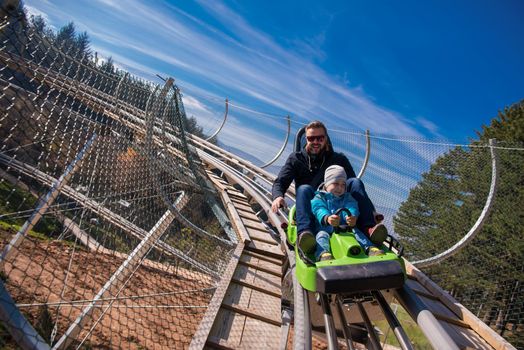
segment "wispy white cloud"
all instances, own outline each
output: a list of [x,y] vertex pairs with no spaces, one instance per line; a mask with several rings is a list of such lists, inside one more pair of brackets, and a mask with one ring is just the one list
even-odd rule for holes
[[[294,121],[293,130],[298,129],[300,123],[313,119],[324,120],[330,130],[360,130],[369,129],[374,132],[411,137],[421,137],[418,126],[438,136],[438,128],[428,120],[421,117],[417,119],[418,125],[401,114],[383,107],[365,93],[365,87],[348,87],[348,77],[329,76],[317,63],[325,58],[322,49],[325,34],[321,33],[309,39],[296,39],[289,48],[280,45],[274,38],[252,26],[239,14],[220,1],[197,1],[226,31],[203,21],[173,4],[164,4],[156,2],[98,0],[93,3],[115,21],[103,21],[87,16],[80,21],[73,19],[93,38],[94,49],[113,57],[115,61],[135,73],[151,81],[156,73],[175,77],[183,92],[187,115],[196,117],[207,133],[213,132],[220,123],[223,115],[223,99],[228,96],[237,106],[250,108],[231,108],[226,126],[219,135],[221,142],[244,151],[263,161],[270,160],[280,147],[285,135],[286,125],[283,119],[264,117],[248,111],[259,107],[278,115],[291,114]],[[435,159],[436,153],[427,154],[420,148],[408,154],[407,148],[398,148],[396,153],[384,148],[374,153],[374,165],[368,170],[377,176],[371,178],[370,188],[379,188],[381,183],[396,189],[388,197],[392,201],[401,201],[398,186],[411,184],[416,180],[412,174],[399,171],[412,160],[423,158],[430,161]],[[66,21],[68,16],[57,6],[50,5],[45,8]],[[364,142],[348,150],[359,154],[359,160],[364,152]],[[284,156],[276,164],[282,164]],[[289,144],[286,153],[292,150]]]
[[53,29],[54,30],[56,30],[56,28],[52,25],[50,20],[48,14],[35,7],[29,5],[25,5],[25,10],[26,8],[27,13],[30,17],[33,16],[35,17],[40,16],[45,20],[49,27]]
[[[120,20],[144,33],[143,37],[155,38],[147,41],[128,34],[126,30],[108,30],[102,26],[86,23],[94,37],[116,47],[131,49],[137,54],[162,62],[188,74],[193,74],[235,94],[240,98],[244,95],[282,111],[289,112],[304,119],[321,118],[335,122],[342,122],[350,128],[366,128],[382,130],[388,124],[390,132],[405,135],[418,135],[417,131],[399,115],[376,104],[358,89],[349,89],[340,79],[331,77],[312,62],[311,58],[285,48],[276,43],[270,36],[250,26],[242,17],[219,1],[199,3],[229,28],[229,35],[189,15],[181,10],[167,14],[161,9],[136,1],[127,1],[124,7],[113,1],[102,1],[106,5],[110,5]],[[322,42],[321,34],[316,43]]]

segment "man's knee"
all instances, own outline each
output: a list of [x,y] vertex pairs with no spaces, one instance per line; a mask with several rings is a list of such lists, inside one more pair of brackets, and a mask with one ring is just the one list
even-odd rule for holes
[[299,197],[303,198],[307,198],[311,199],[314,197],[314,193],[315,193],[314,189],[312,186],[305,184],[307,185],[300,185],[296,190],[296,195],[298,200]]
[[362,181],[358,178],[349,178],[346,183],[347,186],[346,187],[348,192],[356,192],[360,191],[364,189],[364,185]]

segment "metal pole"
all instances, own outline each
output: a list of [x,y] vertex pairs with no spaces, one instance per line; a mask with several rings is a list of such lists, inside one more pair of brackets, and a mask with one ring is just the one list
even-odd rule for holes
[[334,322],[328,298],[326,294],[320,293],[320,299],[322,310],[323,310],[325,327],[326,337],[328,341],[328,350],[334,350],[338,349],[338,344],[335,326],[334,327]]
[[363,319],[366,329],[367,329],[369,338],[371,342],[373,349],[377,350],[381,350],[382,348],[380,344],[380,342],[376,334],[372,324],[361,302],[359,301],[355,301],[356,304]]
[[225,104],[225,112],[224,117],[222,123],[219,127],[212,135],[205,139],[207,141],[208,141],[215,137],[221,130],[225,124],[227,119],[228,111],[228,100],[226,97]]
[[459,349],[455,343],[431,312],[411,289],[405,284],[402,289],[398,289],[394,290],[394,296],[402,305],[419,326],[422,331],[431,344],[436,349],[458,350]]
[[274,158],[265,164],[259,167],[261,168],[265,168],[274,163],[281,155],[285,149],[287,145],[290,133],[290,117],[288,114],[287,119],[287,123],[288,127],[286,137],[284,142],[281,148],[274,157]]
[[[70,343],[76,338],[86,322],[92,319],[91,314],[97,305],[100,299],[106,298],[109,295],[118,295],[121,289],[125,284],[128,278],[132,273],[140,262],[164,233],[170,225],[174,218],[170,209],[168,209],[151,230],[148,234],[138,245],[125,261],[106,283],[93,299],[93,301],[84,309],[82,313],[74,322],[55,345],[52,349],[62,349],[67,348]],[[187,197],[182,193],[177,201],[181,205],[186,205]]]
[[302,288],[296,277],[296,268],[294,259],[295,255],[288,255],[292,267],[292,271],[294,290],[294,298],[293,296],[294,304],[294,333],[293,346],[295,350],[309,350],[312,348],[311,341],[311,326],[309,320],[309,306],[308,302],[307,291]]
[[289,307],[283,307],[282,312],[282,316],[281,339],[279,347],[280,350],[286,350],[289,337],[290,326],[293,312],[292,311]]
[[369,159],[370,155],[370,135],[369,130],[366,130],[366,152],[362,167],[358,175],[357,176],[359,179],[363,176],[368,164]]
[[337,296],[336,301],[337,310],[339,314],[340,321],[342,325],[342,328],[346,343],[346,347],[347,346],[349,350],[354,350],[353,342],[351,336],[351,332],[347,325],[347,321],[344,314],[343,309],[343,305],[342,301],[339,296]]
[[53,185],[45,197],[41,199],[37,207],[33,212],[31,216],[24,224],[10,242],[4,249],[0,256],[0,270],[7,260],[11,257],[13,253],[23,241],[28,233],[38,222],[55,200],[64,186],[70,179],[73,174],[78,168],[81,162],[90,150],[98,135],[94,134],[92,136],[65,171]]
[[378,291],[371,292],[375,298],[378,302],[384,314],[400,345],[402,349],[407,350],[414,350],[408,337],[397,318],[390,308],[382,294]]
[[49,345],[46,342],[31,325],[20,311],[6,289],[4,283],[0,279],[0,319],[18,345],[23,349],[30,349],[45,350],[50,349]]

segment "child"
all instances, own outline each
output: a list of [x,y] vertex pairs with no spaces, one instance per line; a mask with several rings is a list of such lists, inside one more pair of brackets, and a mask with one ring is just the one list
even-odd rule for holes
[[[339,226],[340,221],[344,221],[351,227],[355,226],[359,213],[357,201],[346,191],[346,173],[343,167],[336,165],[332,165],[325,170],[323,187],[326,191],[317,191],[311,203],[313,213],[317,220],[320,230],[316,236],[317,247],[315,253],[316,259],[321,261],[328,260],[333,258],[330,252],[330,247],[329,243],[330,235],[333,231],[333,227]],[[357,240],[369,256],[374,256],[386,254],[381,250],[374,246],[370,239],[358,229],[352,228]],[[351,212],[351,216],[347,216],[343,211],[340,216],[334,214],[339,208],[346,208]]]

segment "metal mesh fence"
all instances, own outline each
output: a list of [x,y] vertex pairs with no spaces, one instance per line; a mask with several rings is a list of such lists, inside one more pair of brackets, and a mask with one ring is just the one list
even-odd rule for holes
[[[500,141],[491,148],[487,141],[477,141],[467,145],[456,145],[440,141],[372,135],[369,162],[362,178],[377,210],[385,215],[385,223],[391,233],[400,239],[405,249],[405,257],[413,263],[478,317],[517,348],[524,348],[524,243],[521,223],[524,218],[524,149],[521,144]],[[357,174],[365,160],[366,136],[362,133],[351,133],[331,129],[330,134],[336,148],[349,156]]]
[[2,322],[2,343],[34,344],[40,342],[60,348],[186,348],[206,309],[220,275],[230,259],[235,240],[214,189],[209,185],[202,165],[193,149],[186,143],[183,126],[185,116],[179,90],[169,78],[164,85],[155,85],[132,76],[125,72],[104,69],[67,41],[60,42],[26,23],[23,18],[10,17],[0,20],[0,249]]

